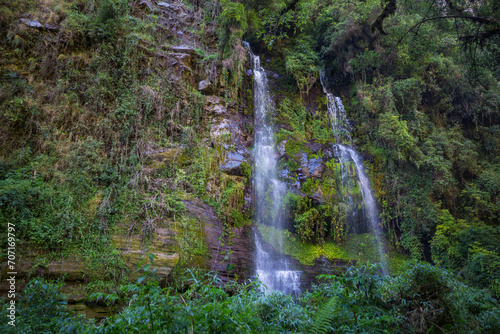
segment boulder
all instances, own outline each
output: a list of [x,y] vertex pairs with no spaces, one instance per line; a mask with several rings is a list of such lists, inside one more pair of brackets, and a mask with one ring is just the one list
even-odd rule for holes
[[210,84],[211,84],[209,80],[203,80],[198,83],[198,90],[201,91],[206,91],[210,88]]
[[249,152],[242,149],[234,151],[228,151],[225,153],[223,161],[221,163],[220,170],[230,175],[234,175],[243,176],[243,173],[241,169],[241,164],[247,161],[245,156],[249,154]]
[[310,176],[316,179],[321,179],[322,175],[326,168],[321,158],[316,158],[318,159],[309,159],[308,162],[308,166],[307,166],[309,173]]
[[33,28],[35,28],[41,30],[50,30],[55,31],[59,30],[59,26],[48,24],[42,24],[38,21],[36,20],[24,19],[20,19],[19,22],[21,22],[27,26]]

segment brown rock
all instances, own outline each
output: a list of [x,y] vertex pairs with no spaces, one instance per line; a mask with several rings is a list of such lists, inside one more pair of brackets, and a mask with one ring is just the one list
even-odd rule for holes
[[234,236],[231,240],[225,239],[220,241],[220,237],[223,233],[224,224],[218,218],[213,208],[207,204],[203,203],[198,199],[190,201],[184,201],[187,214],[202,221],[207,245],[211,256],[209,263],[209,269],[218,273],[218,277],[224,282],[237,277],[239,281],[243,281],[251,276],[254,270],[253,255],[253,243],[249,239],[249,227],[233,228]]

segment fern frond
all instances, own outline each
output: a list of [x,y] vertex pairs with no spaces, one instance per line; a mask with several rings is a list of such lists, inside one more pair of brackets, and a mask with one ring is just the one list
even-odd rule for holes
[[334,296],[328,300],[321,308],[318,312],[310,332],[315,333],[324,334],[332,332],[332,323],[337,313],[338,303],[338,296]]

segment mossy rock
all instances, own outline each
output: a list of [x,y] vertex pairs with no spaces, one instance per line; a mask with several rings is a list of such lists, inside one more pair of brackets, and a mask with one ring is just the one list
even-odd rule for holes
[[184,149],[178,148],[172,148],[170,149],[160,150],[160,152],[156,152],[148,155],[147,160],[148,167],[155,169],[161,169],[171,165],[184,166],[188,164],[190,160],[189,156],[186,153]]
[[[353,264],[359,262],[363,263],[368,261],[373,262],[380,262],[379,255],[376,249],[376,242],[373,235],[369,233],[361,234],[349,234],[346,241],[342,243],[337,243],[328,241],[323,244],[318,244],[308,243],[300,241],[296,235],[292,234],[287,230],[281,230],[262,224],[257,224],[258,229],[264,240],[271,245],[277,244],[275,238],[281,235],[281,238],[284,242],[282,252],[295,258],[302,264],[312,266],[315,260],[323,256],[329,260],[336,261],[340,261]],[[409,258],[389,248],[386,253],[386,259],[390,272],[396,272]]]
[[[179,262],[179,255],[175,250],[174,232],[169,229],[163,228],[157,228],[150,241],[149,244],[144,243],[139,235],[126,236],[118,232],[113,234],[112,241],[113,246],[120,251],[122,258],[130,272],[134,272],[141,261],[146,260],[145,264],[149,263],[148,254],[150,253],[154,254],[154,260],[152,268],[157,268],[156,273],[160,276],[167,276]],[[139,277],[139,273],[130,274],[130,279],[135,279]]]

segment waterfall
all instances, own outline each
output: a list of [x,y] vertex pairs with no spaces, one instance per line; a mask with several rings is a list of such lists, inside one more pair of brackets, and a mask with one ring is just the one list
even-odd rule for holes
[[[274,107],[268,91],[267,77],[265,71],[260,64],[260,58],[253,54],[248,43],[244,42],[244,45],[248,50],[253,67],[254,79],[255,140],[254,149],[255,170],[253,179],[256,202],[256,219],[258,224],[265,224],[274,227],[278,232],[284,228],[282,200],[286,192],[286,185],[278,179],[277,166],[277,157],[275,148],[274,129],[272,118]],[[285,292],[299,292],[301,271],[293,270],[289,260],[282,255],[283,243],[282,234],[278,233],[272,236],[273,245],[265,250],[263,241],[259,234],[255,231],[256,261],[256,273],[260,281],[270,290],[279,290]]]
[[362,210],[357,210],[356,206],[356,202],[350,194],[342,194],[342,200],[346,204],[347,210],[346,214],[347,220],[350,225],[350,230],[355,233],[372,232],[375,237],[377,250],[378,252],[383,272],[387,274],[387,265],[383,248],[380,221],[376,200],[360,156],[358,152],[353,148],[344,144],[352,141],[349,122],[346,116],[344,107],[340,98],[333,95],[327,88],[326,78],[322,72],[320,79],[324,92],[327,97],[327,107],[330,120],[336,143],[334,146],[334,151],[340,162],[341,181],[344,187],[350,187],[349,182],[352,181],[349,171],[350,165],[354,167],[359,184],[362,201]]

